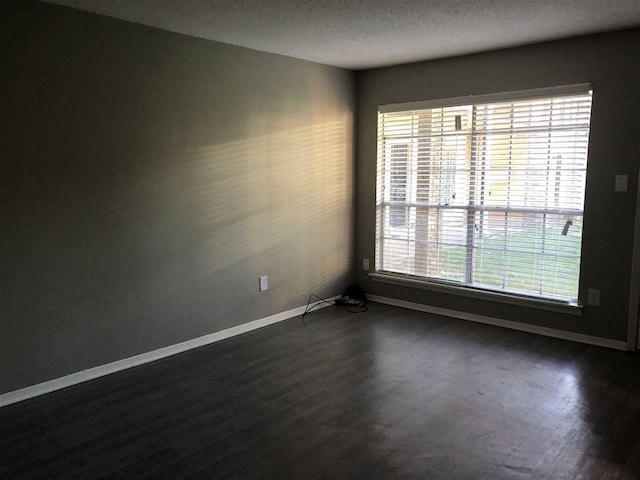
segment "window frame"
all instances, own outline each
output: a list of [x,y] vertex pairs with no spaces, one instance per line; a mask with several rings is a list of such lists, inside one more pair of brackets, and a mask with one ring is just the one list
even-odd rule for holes
[[[506,303],[539,307],[545,309],[581,315],[582,303],[580,270],[578,273],[578,288],[576,301],[552,296],[506,291],[451,281],[443,278],[429,277],[382,270],[374,263],[374,268],[369,277],[374,280],[463,295],[464,296],[502,301]],[[395,113],[410,111],[494,103],[522,101],[591,93],[591,111],[593,107],[593,89],[590,83],[516,91],[512,91],[485,95],[475,95],[459,97],[382,105],[378,109],[378,114]],[[380,232],[376,226],[375,245],[375,258],[381,255],[382,249]],[[380,202],[380,192],[376,191],[376,225],[380,220],[379,206]],[[380,158],[381,139],[378,131],[377,135],[378,149],[377,157]],[[558,174],[550,185],[557,190]],[[376,189],[378,190],[380,175],[379,170],[376,176]],[[580,248],[580,267],[585,254]],[[591,130],[591,121],[589,121],[589,138]],[[585,165],[588,166],[588,151]],[[410,214],[407,207],[407,219]],[[410,165],[410,158],[406,161]],[[586,197],[586,185],[584,191]],[[584,219],[584,208],[582,214]]]

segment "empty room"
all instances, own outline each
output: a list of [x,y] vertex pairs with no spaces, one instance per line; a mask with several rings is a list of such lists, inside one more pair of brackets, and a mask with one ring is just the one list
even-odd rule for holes
[[640,292],[640,4],[637,0],[408,0],[404,1],[272,0],[10,0],[0,3],[0,473],[2,479],[626,479],[640,479],[640,367],[638,323]]

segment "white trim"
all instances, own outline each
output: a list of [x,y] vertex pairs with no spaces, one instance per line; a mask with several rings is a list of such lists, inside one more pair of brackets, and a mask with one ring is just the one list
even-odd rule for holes
[[582,316],[582,306],[578,304],[567,302],[521,295],[511,294],[491,291],[474,288],[462,285],[450,285],[442,282],[418,279],[391,274],[383,273],[370,273],[369,276],[372,280],[392,284],[406,286],[485,300],[534,308],[577,316]]
[[[94,379],[130,368],[158,360],[254,330],[301,315],[305,312],[307,305],[296,308],[210,334],[134,356],[78,372],[0,395],[0,407],[2,407],[48,393]],[[328,307],[329,303],[320,301],[310,305],[316,309]],[[337,296],[326,299],[328,301],[333,301],[341,296]]]
[[472,95],[450,98],[381,105],[377,108],[379,113],[399,112],[432,108],[448,107],[462,105],[474,104],[474,105],[504,101],[529,100],[537,98],[545,98],[555,96],[582,94],[586,94],[592,90],[592,85],[589,83],[571,85],[541,88],[490,94]]
[[631,266],[632,266],[629,301],[629,313],[628,322],[627,345],[628,350],[635,350],[640,347],[640,334],[638,322],[639,307],[640,301],[640,171],[639,174],[637,190],[636,211],[632,260]]
[[367,294],[368,300],[375,302],[444,316],[522,331],[565,340],[620,350],[626,350],[628,346],[626,342],[549,328],[512,321],[454,310],[411,302],[380,296]]

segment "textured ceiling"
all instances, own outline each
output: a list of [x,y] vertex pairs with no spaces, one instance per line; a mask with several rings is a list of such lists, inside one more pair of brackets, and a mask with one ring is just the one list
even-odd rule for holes
[[184,34],[351,69],[362,69],[459,55],[587,34],[640,26],[640,0],[91,0],[47,0],[51,2]]

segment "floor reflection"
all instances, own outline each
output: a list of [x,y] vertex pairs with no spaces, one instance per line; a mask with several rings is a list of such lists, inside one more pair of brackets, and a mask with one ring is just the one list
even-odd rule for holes
[[376,304],[369,304],[369,312],[355,315],[333,306],[240,336],[15,405],[0,409],[0,478],[126,478],[130,480],[147,478],[408,479],[484,480],[539,479],[631,479],[640,478],[640,356]]
[[[450,319],[430,321],[424,326],[415,326],[412,320],[399,321],[395,316],[392,323],[381,319],[373,328],[376,383],[385,387],[383,391],[369,398],[368,409],[374,442],[370,446],[378,458],[393,458],[396,467],[409,477],[415,472],[416,462],[423,464],[426,472],[455,472],[455,478],[593,478],[635,478],[638,473],[638,434],[640,430],[639,361],[634,355],[559,341],[482,325],[478,326],[464,322],[453,329],[461,335],[436,331],[445,322],[458,322]],[[608,358],[599,368],[599,355]],[[427,332],[435,326],[436,332]]]

